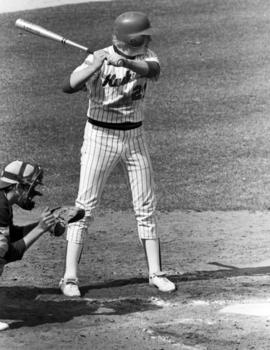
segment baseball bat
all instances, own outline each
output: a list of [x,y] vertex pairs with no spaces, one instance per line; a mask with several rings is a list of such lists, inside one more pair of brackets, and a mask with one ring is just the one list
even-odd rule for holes
[[33,34],[41,37],[50,39],[61,43],[64,45],[71,46],[79,49],[85,51],[89,54],[93,52],[88,48],[78,43],[65,38],[62,36],[43,27],[19,18],[20,19],[16,19],[15,26]]

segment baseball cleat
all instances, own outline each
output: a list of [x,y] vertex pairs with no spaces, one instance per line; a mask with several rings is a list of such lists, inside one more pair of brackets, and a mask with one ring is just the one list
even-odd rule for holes
[[78,279],[76,278],[70,278],[66,279],[62,278],[59,283],[59,287],[63,294],[64,295],[68,297],[80,297],[81,295],[78,285]]
[[167,278],[165,277],[165,273],[163,272],[157,272],[159,273],[155,273],[149,276],[149,285],[154,286],[160,290],[158,291],[165,292],[172,292],[176,290],[176,285]]
[[9,325],[8,324],[4,322],[0,322],[0,331],[3,331],[8,329],[9,327]]

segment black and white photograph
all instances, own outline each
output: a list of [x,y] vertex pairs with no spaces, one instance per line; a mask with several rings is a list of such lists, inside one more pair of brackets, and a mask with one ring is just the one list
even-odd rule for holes
[[270,350],[270,2],[266,0],[0,0],[0,297],[0,350]]

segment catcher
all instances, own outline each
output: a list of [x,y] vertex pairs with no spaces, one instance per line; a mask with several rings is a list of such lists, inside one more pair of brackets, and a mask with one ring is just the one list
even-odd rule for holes
[[[17,260],[21,260],[26,250],[39,238],[47,231],[54,236],[61,236],[65,231],[68,223],[80,220],[84,215],[84,211],[75,207],[71,207],[65,206],[50,210],[48,207],[41,213],[38,221],[24,226],[17,226],[13,224],[13,205],[16,204],[24,210],[31,210],[35,207],[34,197],[43,195],[35,189],[38,185],[42,185],[43,174],[43,170],[39,165],[27,163],[22,161],[17,160],[8,164],[1,173],[0,180],[0,274],[2,276],[4,265]],[[8,329],[8,324],[0,321],[0,330]]]

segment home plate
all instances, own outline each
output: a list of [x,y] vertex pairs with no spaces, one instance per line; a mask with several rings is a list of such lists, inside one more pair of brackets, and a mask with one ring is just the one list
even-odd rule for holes
[[259,316],[270,317],[270,303],[253,303],[251,304],[237,304],[228,306],[219,311],[222,313],[231,313],[249,315]]

